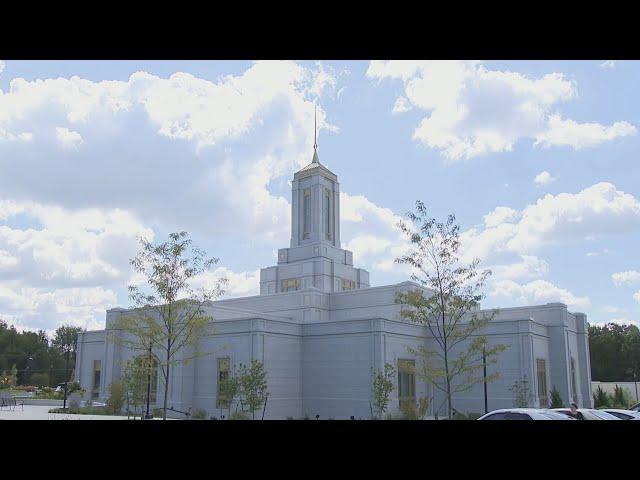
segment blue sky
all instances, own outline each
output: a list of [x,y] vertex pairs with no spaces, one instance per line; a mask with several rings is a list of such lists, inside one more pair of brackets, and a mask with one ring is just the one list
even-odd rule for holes
[[318,106],[320,159],[339,176],[342,194],[342,246],[353,251],[356,264],[370,271],[372,286],[406,280],[409,273],[392,262],[407,247],[395,225],[418,198],[424,201],[437,218],[454,212],[463,230],[463,258],[481,257],[482,265],[493,270],[484,306],[501,307],[559,301],[587,314],[591,322],[639,323],[640,317],[640,170],[637,160],[640,63],[628,61],[399,62],[27,61],[0,61],[0,317],[21,328],[52,330],[64,322],[100,329],[106,307],[127,306],[126,285],[136,281],[127,262],[137,251],[136,236],[161,239],[171,231],[186,229],[203,249],[221,259],[218,269],[197,280],[206,283],[221,275],[230,278],[229,296],[257,294],[260,268],[276,263],[275,252],[289,243],[290,181],[294,172],[312,159],[314,103]]

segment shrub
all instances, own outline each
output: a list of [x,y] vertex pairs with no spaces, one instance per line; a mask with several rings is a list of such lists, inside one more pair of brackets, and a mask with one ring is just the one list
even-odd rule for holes
[[616,385],[614,389],[614,393],[612,399],[614,408],[618,408],[625,409],[632,405],[633,401],[630,396],[628,391],[622,387]]
[[554,385],[550,393],[550,408],[562,408],[563,406],[563,401],[561,396],[555,385]]
[[613,403],[611,396],[599,386],[598,386],[595,393],[594,398],[594,407],[597,408],[611,407]]
[[69,395],[67,402],[69,406],[69,408],[74,409],[79,409],[82,398],[82,395],[77,391]]
[[155,408],[152,410],[152,414],[154,418],[162,418],[163,416],[163,409],[159,408]]
[[44,387],[49,385],[49,375],[46,373],[35,373],[31,375],[30,379],[30,383],[39,387]]
[[420,420],[424,418],[428,409],[430,403],[430,399],[425,397],[420,397],[417,403],[409,402],[403,402],[401,409],[403,416],[402,418],[406,420]]
[[124,387],[122,383],[118,381],[115,381],[110,384],[109,389],[109,397],[107,400],[107,406],[110,412],[114,414],[119,413],[122,409],[124,404],[125,398],[125,392]]
[[203,409],[195,409],[192,414],[191,417],[192,420],[205,420],[207,417],[207,412]]
[[510,391],[514,393],[515,399],[515,406],[519,408],[524,408],[528,407],[529,387],[528,382],[525,378],[521,380],[516,380],[510,388]]
[[248,420],[249,418],[248,414],[244,412],[240,411],[235,411],[229,416],[229,420]]

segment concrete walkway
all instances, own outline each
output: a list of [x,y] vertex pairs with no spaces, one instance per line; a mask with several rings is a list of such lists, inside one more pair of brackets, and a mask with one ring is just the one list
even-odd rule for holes
[[127,420],[126,416],[89,415],[69,414],[53,414],[48,412],[50,409],[59,408],[54,406],[32,405],[24,405],[24,407],[18,405],[14,410],[10,410],[6,407],[0,409],[0,420]]

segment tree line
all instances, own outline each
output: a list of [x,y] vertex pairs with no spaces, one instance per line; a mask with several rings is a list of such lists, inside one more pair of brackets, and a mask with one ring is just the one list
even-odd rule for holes
[[82,331],[80,327],[66,326],[60,326],[55,332],[53,338],[49,338],[44,330],[18,332],[14,326],[9,326],[7,322],[0,318],[0,374],[4,383],[16,385],[31,385],[41,387],[50,387],[66,381],[72,376],[72,371],[75,365],[75,349],[78,332]]
[[613,323],[602,325],[589,325],[589,341],[591,361],[592,380],[604,382],[625,382],[640,381],[640,329],[634,325],[621,325]]

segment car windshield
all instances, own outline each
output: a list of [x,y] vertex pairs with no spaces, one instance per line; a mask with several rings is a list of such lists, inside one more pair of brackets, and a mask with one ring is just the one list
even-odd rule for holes
[[606,420],[619,420],[621,419],[609,413],[604,411],[594,410],[589,410],[588,413],[599,418],[599,419]]
[[544,412],[539,412],[540,414],[548,417],[553,420],[575,420],[564,413],[551,411],[542,411]]

